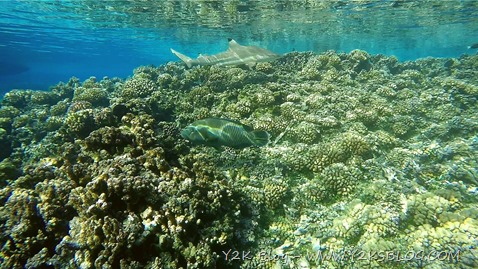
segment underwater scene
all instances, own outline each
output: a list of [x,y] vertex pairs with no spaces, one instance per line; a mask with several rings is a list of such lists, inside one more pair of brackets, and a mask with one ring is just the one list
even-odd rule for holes
[[275,268],[434,268],[478,268],[478,1],[385,0],[221,1],[192,0],[136,1],[2,1],[0,4],[0,268]]

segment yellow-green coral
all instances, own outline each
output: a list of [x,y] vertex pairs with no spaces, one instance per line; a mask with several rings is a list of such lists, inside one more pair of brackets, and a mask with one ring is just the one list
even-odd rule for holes
[[151,94],[157,87],[154,82],[148,79],[142,78],[136,78],[129,80],[124,83],[121,95],[125,100],[128,100],[132,98],[138,98],[145,97]]
[[268,208],[273,209],[281,208],[289,191],[289,187],[288,187],[287,183],[282,180],[276,179],[272,179],[264,183],[264,196],[265,202],[268,207]]
[[99,88],[87,88],[79,87],[75,89],[74,96],[72,101],[74,102],[78,102],[85,101],[90,103],[94,106],[107,106],[109,103],[108,94],[106,90]]
[[68,133],[76,137],[86,137],[91,131],[95,129],[96,125],[94,118],[94,113],[92,109],[84,109],[73,113],[69,113],[65,120],[64,125]]
[[[51,93],[12,90],[0,103],[0,140],[2,164],[0,197],[5,203],[1,207],[5,244],[0,253],[7,267],[91,267],[158,268],[265,267],[389,268],[446,267],[474,268],[477,262],[469,250],[477,248],[476,147],[477,114],[475,90],[477,56],[463,56],[457,59],[426,59],[401,63],[395,58],[356,50],[349,53],[288,53],[276,62],[258,64],[254,67],[200,67],[188,69],[179,63],[137,68],[127,80],[90,78],[82,83],[76,78],[52,87]],[[462,250],[461,261],[416,261],[406,262],[371,260],[322,261],[290,259],[286,263],[262,262],[257,259],[234,263],[221,259],[221,250],[249,248],[255,253],[268,248],[273,255],[304,256],[308,253],[349,251],[388,252]],[[234,119],[271,134],[271,142],[267,147],[223,150],[188,144],[180,137],[180,130],[193,121],[205,117],[217,117]]]
[[314,184],[319,192],[319,199],[329,201],[339,197],[346,196],[352,193],[355,189],[357,184],[361,181],[363,177],[361,173],[358,169],[348,167],[342,163],[335,163],[326,167],[320,174],[320,175],[313,179]]

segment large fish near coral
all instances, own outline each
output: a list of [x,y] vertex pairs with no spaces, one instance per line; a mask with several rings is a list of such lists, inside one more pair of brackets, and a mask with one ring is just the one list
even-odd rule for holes
[[198,120],[189,125],[181,131],[181,136],[186,139],[194,143],[213,147],[217,148],[221,146],[226,146],[234,148],[243,148],[251,146],[264,146],[268,144],[270,135],[266,131],[254,130],[250,127],[239,122],[227,119],[215,118],[205,118],[207,119]]
[[478,43],[475,43],[467,47],[469,49],[478,49]]
[[183,61],[189,68],[196,65],[210,65],[229,66],[240,65],[244,64],[250,67],[259,62],[265,62],[272,61],[280,57],[280,55],[266,49],[254,46],[243,46],[239,44],[233,39],[229,39],[229,45],[228,49],[224,52],[219,53],[214,55],[199,55],[195,60],[185,55],[178,52],[171,48],[171,52]]

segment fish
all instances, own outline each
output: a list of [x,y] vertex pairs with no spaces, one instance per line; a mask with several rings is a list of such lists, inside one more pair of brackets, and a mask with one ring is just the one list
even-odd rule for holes
[[268,144],[270,136],[268,132],[259,130],[255,130],[251,127],[234,120],[219,118],[206,118],[204,119],[198,120],[185,127],[180,133],[183,138],[196,144],[214,147],[217,149],[221,146],[225,146],[233,148],[240,149],[252,146],[256,146],[260,147]]
[[209,65],[226,66],[233,66],[245,64],[250,68],[258,62],[270,62],[282,56],[266,49],[255,46],[245,46],[241,45],[232,39],[229,39],[229,48],[224,52],[212,55],[204,55],[200,54],[195,60],[185,55],[178,52],[171,48],[171,52],[174,54],[186,64],[188,68],[195,66],[205,66]]
[[0,77],[5,76],[9,76],[16,75],[29,71],[30,69],[29,67],[20,63],[0,61]]
[[476,44],[473,44],[469,46],[468,45],[468,49],[478,49],[478,43],[474,43]]

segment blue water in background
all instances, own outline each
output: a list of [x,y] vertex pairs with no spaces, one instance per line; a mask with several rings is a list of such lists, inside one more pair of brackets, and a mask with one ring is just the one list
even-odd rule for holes
[[244,45],[257,45],[279,53],[294,51],[313,51],[318,53],[328,50],[348,52],[354,49],[361,49],[373,54],[395,55],[401,60],[412,60],[424,57],[458,57],[463,53],[474,54],[477,50],[469,50],[466,46],[478,42],[478,1],[312,1],[105,1],[76,0],[72,1],[2,1],[0,7],[0,94],[15,88],[45,90],[50,86],[75,76],[83,80],[91,76],[101,79],[105,76],[125,78],[132,74],[132,70],[141,65],[158,65],[178,59],[170,53],[170,47],[194,58],[199,53],[213,54],[227,49],[227,38],[232,38]]

